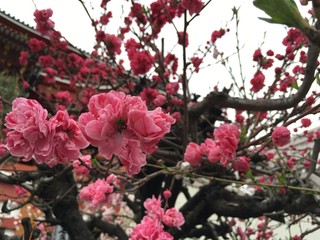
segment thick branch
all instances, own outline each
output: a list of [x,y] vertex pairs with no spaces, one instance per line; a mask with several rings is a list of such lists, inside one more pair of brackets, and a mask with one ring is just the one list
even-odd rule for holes
[[295,106],[301,101],[302,101],[309,91],[312,84],[314,80],[314,76],[317,65],[317,61],[319,54],[319,48],[311,43],[308,52],[308,59],[305,73],[305,77],[302,84],[299,88],[296,94],[291,96],[287,98],[269,99],[256,100],[250,99],[243,99],[229,96],[228,94],[221,92],[212,92],[207,95],[204,100],[193,107],[189,109],[189,114],[191,119],[196,119],[204,113],[211,110],[210,109],[214,106],[254,111],[284,110]]
[[112,236],[116,236],[118,240],[128,240],[128,237],[124,230],[117,224],[103,221],[102,222],[101,218],[94,218],[91,222],[91,224],[102,231],[102,232],[107,233]]

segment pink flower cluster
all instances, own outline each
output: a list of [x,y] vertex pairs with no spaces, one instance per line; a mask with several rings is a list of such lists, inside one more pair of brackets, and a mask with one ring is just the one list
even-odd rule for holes
[[46,9],[44,10],[35,10],[34,14],[36,25],[36,30],[42,34],[43,35],[51,35],[51,33],[53,30],[55,23],[49,18],[51,17],[53,13],[52,9]]
[[108,203],[111,201],[113,190],[114,192],[114,188],[112,185],[117,179],[115,175],[111,174],[105,179],[97,179],[96,181],[81,189],[79,195],[80,199],[90,202],[91,205],[95,207]]
[[156,145],[164,135],[170,131],[170,127],[176,121],[171,116],[162,112],[161,108],[157,108],[152,111],[148,111],[146,104],[140,97],[126,95],[121,92],[109,91],[111,92],[98,94],[90,98],[88,106],[89,111],[81,114],[78,121],[79,125],[86,137],[92,145],[98,147],[100,153],[107,159],[111,159],[113,155],[118,156],[120,160],[124,165],[128,174],[136,174],[140,172],[141,167],[146,164],[146,155],[151,153],[158,149]]
[[16,98],[12,104],[12,111],[8,113],[5,119],[5,125],[8,129],[7,138],[7,148],[13,156],[22,157],[25,162],[34,158],[38,164],[47,164],[52,167],[58,164],[65,164],[72,160],[76,160],[80,155],[80,149],[87,147],[89,143],[88,142],[83,135],[75,120],[71,119],[66,111],[58,111],[56,115],[47,120],[47,111],[35,100],[20,98]]
[[144,206],[146,210],[146,216],[142,219],[141,223],[136,226],[131,233],[129,240],[160,240],[158,239],[165,240],[171,240],[174,238],[170,234],[164,231],[164,224],[169,227],[175,227],[180,228],[184,223],[184,219],[183,215],[179,211],[174,208],[167,209],[166,212],[161,206],[161,200],[160,196],[157,198],[153,197],[148,199],[144,202]]
[[184,160],[188,162],[193,166],[200,166],[203,156],[206,156],[211,163],[215,163],[219,162],[222,166],[227,167],[228,164],[233,161],[233,167],[235,167],[235,170],[240,170],[247,169],[249,167],[247,158],[241,157],[240,159],[236,159],[236,151],[239,141],[240,136],[240,132],[238,128],[235,124],[223,124],[213,131],[213,135],[214,139],[208,138],[200,145],[193,142],[190,142],[187,147],[184,156]]

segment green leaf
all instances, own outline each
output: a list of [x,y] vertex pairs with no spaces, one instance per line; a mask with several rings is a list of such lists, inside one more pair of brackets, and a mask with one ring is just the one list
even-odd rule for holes
[[319,72],[317,72],[316,75],[317,84],[320,85],[320,81]]
[[253,180],[251,181],[255,183],[256,181],[255,177],[253,175],[251,170],[247,170],[245,173],[245,175],[247,178]]
[[254,0],[253,4],[258,8],[262,10],[271,17],[270,19],[266,18],[259,18],[270,23],[284,24],[288,26],[297,28],[303,32],[311,28],[310,24],[302,16],[294,0]]
[[286,177],[283,171],[280,176],[279,175],[278,180],[281,184],[286,186],[287,184],[286,179]]
[[292,84],[292,88],[296,89],[297,91],[299,87],[297,81],[294,81]]

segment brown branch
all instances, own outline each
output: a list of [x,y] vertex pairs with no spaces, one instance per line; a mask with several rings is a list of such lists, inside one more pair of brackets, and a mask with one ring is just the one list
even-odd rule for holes
[[280,110],[284,110],[296,106],[299,102],[303,100],[309,91],[314,80],[314,76],[317,65],[317,59],[319,55],[319,47],[313,44],[310,44],[308,52],[308,59],[305,73],[305,77],[302,84],[299,88],[296,94],[291,96],[287,98],[267,99],[258,100],[256,99],[243,99],[229,96],[227,93],[219,92],[212,92],[207,95],[204,100],[193,107],[189,109],[189,115],[191,119],[196,119],[206,112],[210,110],[213,106],[227,108],[240,109],[250,111],[261,111]]

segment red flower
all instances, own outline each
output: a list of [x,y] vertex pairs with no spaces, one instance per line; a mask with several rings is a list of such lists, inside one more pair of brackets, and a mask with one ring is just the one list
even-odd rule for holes
[[264,74],[260,71],[258,71],[254,76],[253,80],[252,78],[250,82],[252,85],[252,86],[251,90],[256,93],[258,92],[265,86],[264,83],[265,78]]
[[285,145],[289,143],[290,141],[290,131],[284,126],[280,126],[275,128],[272,134],[272,140],[275,145],[280,147]]

